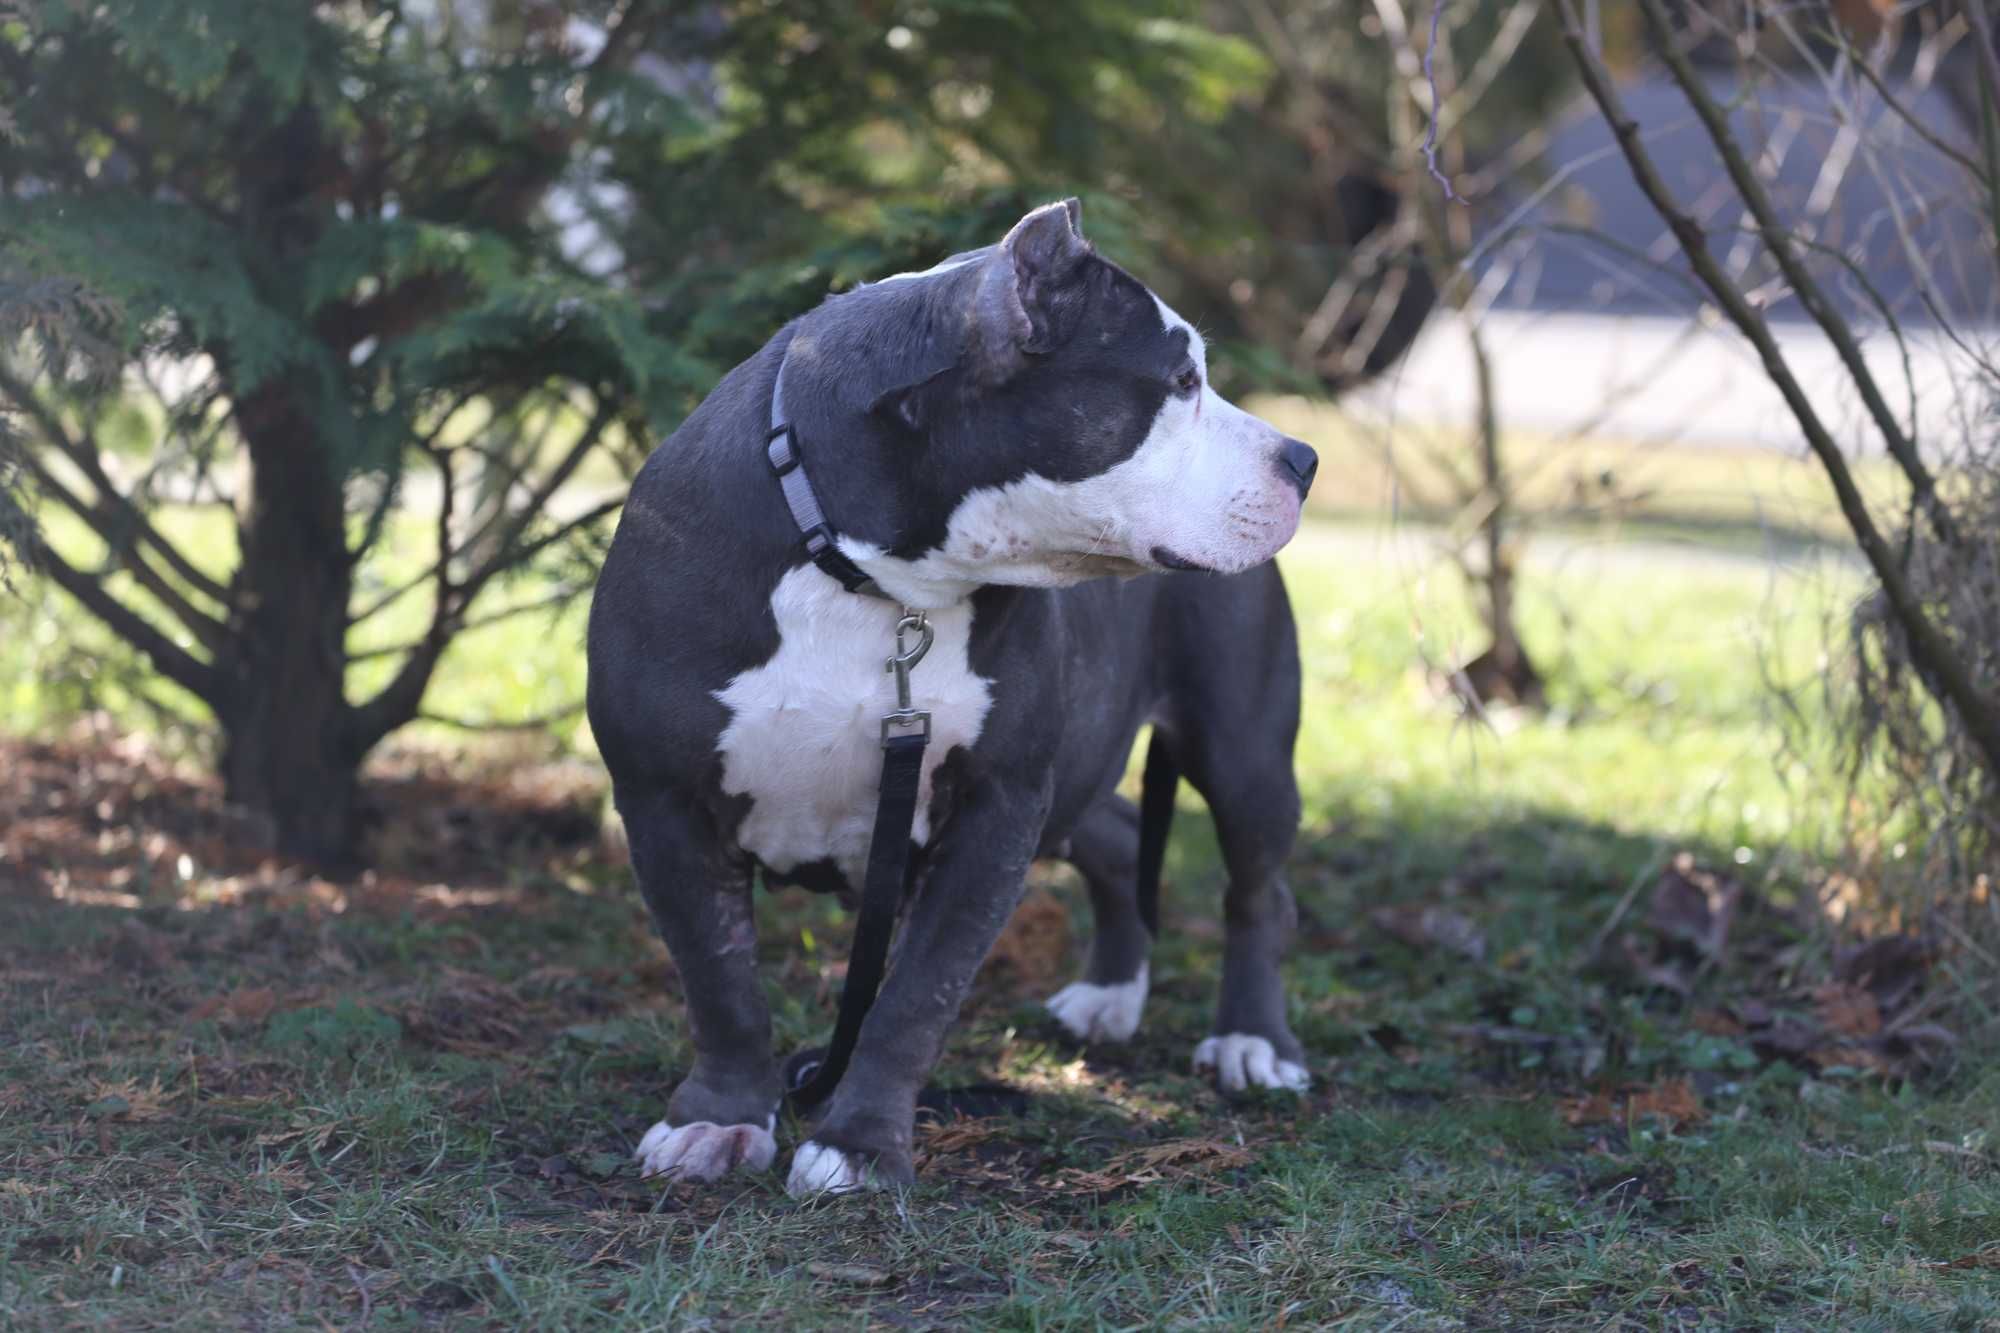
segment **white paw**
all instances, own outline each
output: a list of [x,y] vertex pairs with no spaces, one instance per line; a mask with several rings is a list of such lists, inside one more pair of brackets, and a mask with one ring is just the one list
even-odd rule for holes
[[635,1153],[643,1178],[662,1175],[683,1179],[712,1181],[739,1167],[759,1171],[770,1168],[776,1154],[774,1115],[769,1128],[748,1124],[719,1125],[709,1122],[696,1122],[676,1127],[663,1121],[655,1124],[643,1137]]
[[786,1187],[787,1193],[796,1199],[808,1199],[827,1194],[851,1193],[869,1187],[871,1183],[863,1168],[837,1149],[808,1140],[797,1150],[789,1172]]
[[1122,1042],[1131,1038],[1138,1029],[1149,986],[1148,966],[1142,963],[1136,977],[1129,982],[1106,986],[1080,981],[1064,987],[1044,1003],[1049,1011],[1077,1040]]
[[1232,1033],[1205,1038],[1196,1048],[1193,1058],[1195,1071],[1214,1070],[1222,1087],[1229,1091],[1241,1091],[1253,1087],[1301,1092],[1310,1085],[1310,1076],[1302,1065],[1278,1058],[1274,1046],[1268,1039],[1250,1034]]

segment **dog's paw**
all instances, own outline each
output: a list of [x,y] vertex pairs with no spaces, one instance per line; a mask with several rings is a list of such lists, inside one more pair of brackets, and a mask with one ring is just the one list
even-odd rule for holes
[[794,1198],[804,1200],[831,1194],[843,1194],[876,1187],[875,1175],[861,1162],[838,1149],[809,1140],[796,1151],[788,1176],[786,1190]]
[[1213,1070],[1224,1090],[1235,1092],[1251,1087],[1302,1092],[1311,1084],[1308,1071],[1300,1064],[1279,1058],[1272,1042],[1261,1036],[1239,1033],[1209,1036],[1199,1044],[1194,1052],[1193,1065],[1196,1071]]
[[655,1124],[642,1139],[635,1153],[643,1177],[663,1176],[704,1181],[715,1181],[733,1169],[766,1170],[776,1158],[775,1116],[770,1127],[747,1124],[720,1125],[703,1121],[674,1127],[663,1121]]
[[1128,982],[1107,986],[1081,981],[1066,986],[1045,1002],[1045,1007],[1072,1036],[1082,1042],[1101,1041],[1122,1042],[1130,1039],[1137,1032],[1148,991],[1149,980],[1147,965],[1142,963],[1136,977]]

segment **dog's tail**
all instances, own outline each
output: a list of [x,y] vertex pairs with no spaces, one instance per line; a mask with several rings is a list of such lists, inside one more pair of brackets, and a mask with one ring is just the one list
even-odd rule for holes
[[1150,935],[1159,936],[1159,897],[1162,871],[1181,773],[1167,739],[1156,725],[1151,734],[1142,780],[1136,895],[1139,914]]

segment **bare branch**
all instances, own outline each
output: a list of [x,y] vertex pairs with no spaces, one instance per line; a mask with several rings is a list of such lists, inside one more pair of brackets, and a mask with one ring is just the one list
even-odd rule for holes
[[580,716],[585,709],[585,701],[580,699],[566,705],[522,718],[508,720],[476,719],[437,713],[426,710],[418,712],[416,720],[473,732],[518,732],[544,730]]
[[416,646],[388,685],[350,713],[350,741],[365,749],[417,715],[430,678],[459,623],[457,619],[490,580],[505,570],[523,565],[542,552],[621,508],[623,497],[606,500],[531,542],[500,550],[487,562],[453,586],[454,610],[441,607],[434,614],[432,628]]
[[[1904,472],[1932,525],[1947,542],[1956,540],[1950,513],[1936,492],[1936,483],[1884,398],[1852,332],[1800,258],[1764,186],[1737,143],[1725,113],[1712,96],[1677,41],[1658,0],[1641,0],[1640,10],[1666,66],[1701,121],[1726,170],[1758,226],[1759,234],[1802,304],[1829,339],[1853,381],[1888,450]],[[1627,147],[1628,161],[1636,138]]]
[[[545,596],[480,616],[465,619],[457,626],[456,634],[464,635],[519,617],[545,611],[555,611],[574,603],[578,597],[588,590],[588,585],[563,585]],[[350,653],[347,659],[350,664],[400,656],[415,651],[424,642],[420,638]]]
[[42,464],[32,451],[23,451],[22,463],[39,490],[57,500],[95,532],[126,571],[212,653],[221,653],[228,641],[227,629],[221,622],[195,608],[160,572],[146,561],[132,530],[115,514],[76,495]]
[[[1664,182],[1597,54],[1587,45],[1575,0],[1559,0],[1564,40],[1588,90],[1609,124],[1642,192],[1678,240],[1693,269],[1731,321],[1755,347],[1773,384],[1779,389],[1833,485],[1841,511],[1878,580],[1928,684],[1949,704],[1973,738],[1989,770],[2000,776],[2000,710],[1975,685],[1916,599],[1896,558],[1874,524],[1845,459],[1797,381],[1764,320],[1717,263],[1702,229],[1679,205]],[[1640,0],[1649,25],[1666,30],[1658,0]],[[1669,66],[1685,90],[1696,78],[1683,57]],[[1738,164],[1742,158],[1724,125],[1716,137],[1727,140]]]
[[199,592],[224,607],[230,602],[226,590],[191,564],[147,522],[142,512],[117,488],[103,468],[99,452],[93,441],[72,438],[58,417],[34,391],[32,386],[0,367],[0,390],[37,424],[47,442],[77,466],[98,491],[101,502],[116,513],[120,521],[128,525],[136,539],[155,549],[175,575]]
[[160,673],[215,707],[219,682],[215,669],[172,642],[164,633],[112,596],[94,574],[81,571],[67,563],[45,542],[36,540],[32,553],[33,565],[124,640],[143,653]]

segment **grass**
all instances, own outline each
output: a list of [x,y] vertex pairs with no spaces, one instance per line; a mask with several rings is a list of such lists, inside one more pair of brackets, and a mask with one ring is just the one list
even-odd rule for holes
[[[1425,670],[1480,646],[1463,594],[1421,559],[1422,531],[1322,519],[1286,557],[1309,673],[1300,763],[1308,814],[1292,875],[1304,918],[1292,975],[1295,1027],[1313,1056],[1312,1093],[1229,1102],[1186,1072],[1219,968],[1216,849],[1192,796],[1177,829],[1155,993],[1135,1045],[1078,1050],[1033,1003],[1071,974],[1088,922],[1076,884],[1052,870],[983,978],[935,1080],[943,1095],[914,1192],[805,1206],[784,1197],[781,1172],[706,1189],[639,1182],[627,1159],[689,1058],[676,983],[618,864],[591,845],[510,843],[505,818],[476,826],[457,871],[397,871],[396,857],[458,835],[452,806],[382,850],[379,876],[344,886],[228,860],[175,821],[188,797],[163,777],[98,787],[86,763],[70,804],[21,810],[0,894],[0,1327],[1357,1328],[1987,1328],[2000,1326],[2000,1063],[1970,1034],[1953,1060],[1910,1079],[1768,1050],[1714,1016],[1751,1001],[1810,1016],[1813,936],[1794,908],[1839,795],[1779,753],[1766,672],[1797,682],[1821,671],[1822,624],[1850,590],[1849,572],[1790,543],[1777,561],[1686,545],[1687,528],[1604,544],[1571,533],[1537,546],[1524,587],[1524,631],[1552,677],[1552,714],[1470,723],[1441,702]],[[1751,894],[1736,949],[1683,999],[1588,953],[1624,896],[1682,848],[1741,877]],[[782,1050],[828,1029],[848,925],[830,901],[760,894],[761,951]],[[454,654],[439,690],[452,712],[535,708],[579,677],[568,621]],[[186,867],[122,880],[116,895],[52,894],[53,866],[21,854],[39,821],[76,818],[103,862]],[[46,728],[72,703],[29,675],[70,635],[29,621],[0,653],[0,691]],[[1378,907],[1447,913],[1478,936],[1478,958],[1397,931]]]

